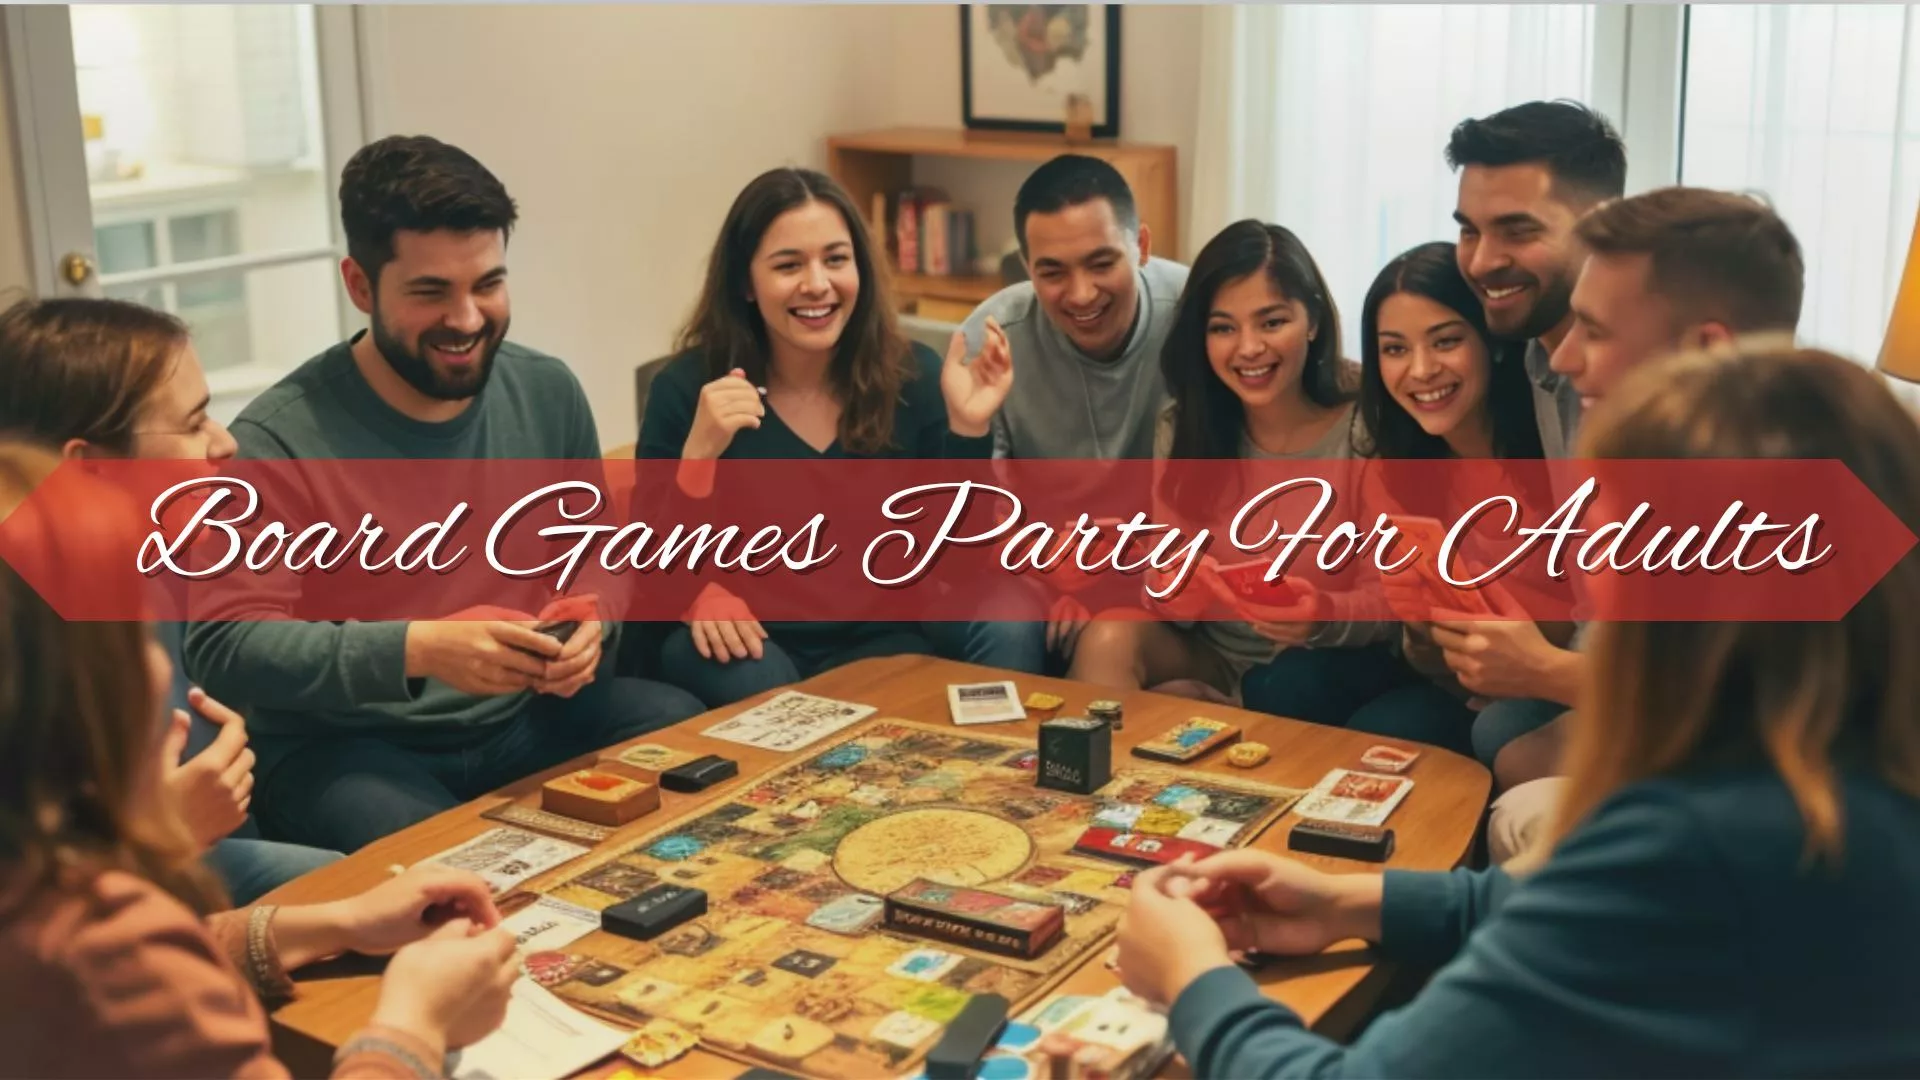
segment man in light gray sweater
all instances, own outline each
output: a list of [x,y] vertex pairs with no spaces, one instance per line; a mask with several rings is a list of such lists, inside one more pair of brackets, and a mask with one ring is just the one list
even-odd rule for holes
[[1168,399],[1158,361],[1188,271],[1187,266],[1151,256],[1151,232],[1140,222],[1129,185],[1110,164],[1095,158],[1068,154],[1056,157],[1036,170],[1022,186],[1015,201],[1015,227],[1030,280],[1008,286],[980,305],[962,326],[970,357],[985,347],[989,319],[1002,328],[1017,373],[1013,388],[992,426],[996,458],[1095,459],[1151,458],[1156,418]]
[[[1151,459],[1157,417],[1169,399],[1158,363],[1188,271],[1187,266],[1151,256],[1151,231],[1141,223],[1129,185],[1108,162],[1067,153],[1045,163],[1025,181],[1015,199],[1015,228],[1029,280],[1006,287],[980,305],[962,326],[969,358],[989,347],[1006,349],[1015,371],[1014,387],[991,425],[996,459]],[[927,630],[943,654],[1016,671],[1043,673],[1050,653],[1070,647],[1071,620],[1055,619],[1050,631],[1048,622],[928,624]]]

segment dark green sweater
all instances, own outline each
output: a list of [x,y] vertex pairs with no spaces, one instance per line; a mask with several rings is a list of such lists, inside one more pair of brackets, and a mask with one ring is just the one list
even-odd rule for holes
[[1516,882],[1500,871],[1386,874],[1380,952],[1389,958],[1444,965],[1412,1003],[1375,1021],[1352,1046],[1342,1046],[1302,1028],[1297,1014],[1264,997],[1238,968],[1217,968],[1194,981],[1173,1005],[1170,1022],[1179,1047],[1201,1078],[1504,1076],[1920,1076],[1920,801],[1856,774],[1844,783],[1844,856],[1838,870],[1803,866],[1801,819],[1785,787],[1769,771],[1742,768],[1639,783],[1605,802],[1532,877]]
[[[203,622],[189,626],[184,656],[190,675],[216,699],[251,708],[250,730],[267,735],[322,734],[344,730],[379,730],[399,739],[462,740],[460,730],[509,720],[532,693],[474,697],[432,680],[408,680],[404,675],[406,622],[306,622],[258,618],[272,610],[290,611],[298,601],[296,582],[294,595],[277,595],[265,586],[247,598],[262,608],[251,621]],[[422,423],[397,412],[381,399],[353,364],[350,342],[339,344],[307,362],[249,404],[232,425],[241,457],[257,459],[492,459],[597,460],[602,455],[591,410],[575,375],[558,359],[506,341],[497,352],[490,380],[470,407],[444,423]]]

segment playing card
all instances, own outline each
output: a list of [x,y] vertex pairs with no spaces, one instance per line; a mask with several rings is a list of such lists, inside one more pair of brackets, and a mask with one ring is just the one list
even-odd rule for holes
[[589,849],[584,846],[542,836],[517,828],[502,827],[492,829],[465,843],[422,860],[478,873],[496,894],[504,893],[537,874],[588,853]]
[[1295,806],[1295,813],[1304,818],[1373,826],[1383,825],[1391,813],[1411,790],[1414,781],[1404,778],[1337,769],[1332,771]]
[[567,839],[595,845],[612,834],[612,829],[566,817],[512,801],[508,801],[482,813],[482,817]]
[[1166,732],[1135,747],[1132,752],[1139,757],[1176,762],[1191,761],[1222,745],[1238,738],[1240,733],[1238,728],[1213,718],[1192,717]]
[[952,722],[958,725],[969,725],[1011,721],[1025,719],[1027,714],[1017,695],[1015,684],[1010,681],[949,685],[947,689]]
[[502,921],[501,926],[514,936],[518,948],[528,953],[557,950],[600,928],[600,919],[594,911],[550,897],[543,896]]
[[663,1018],[653,1018],[637,1030],[621,1049],[623,1056],[646,1068],[657,1068],[686,1054],[697,1046],[698,1039],[695,1034],[678,1024]]
[[873,707],[826,698],[795,691],[786,691],[763,703],[746,710],[701,732],[707,736],[775,751],[797,750],[863,719],[878,711]]

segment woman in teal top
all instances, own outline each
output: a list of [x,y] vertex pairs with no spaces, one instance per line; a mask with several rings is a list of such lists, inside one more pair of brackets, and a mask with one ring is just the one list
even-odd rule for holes
[[[1516,877],[1500,870],[1331,875],[1278,855],[1238,850],[1140,875],[1120,935],[1119,965],[1129,988],[1171,1006],[1172,1034],[1199,1077],[1739,1075],[1920,1076],[1920,664],[1920,548],[1911,549],[1843,619],[1827,622],[1594,623],[1585,696],[1570,720],[1569,791],[1556,843]],[[1810,351],[1750,352],[1740,357],[1691,357],[1638,372],[1590,418],[1581,457],[1625,459],[1727,458],[1838,459],[1912,531],[1920,531],[1920,429],[1873,374],[1840,358]],[[1305,955],[1351,937],[1375,942],[1382,957],[1442,966],[1410,1005],[1379,1018],[1350,1046],[1313,1034],[1229,960],[1229,949]]]

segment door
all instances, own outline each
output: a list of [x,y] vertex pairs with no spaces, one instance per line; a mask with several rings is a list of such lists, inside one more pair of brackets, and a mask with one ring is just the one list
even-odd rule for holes
[[6,6],[5,25],[37,293],[43,296],[84,295],[127,299],[176,313],[189,325],[213,392],[212,412],[223,421],[292,368],[339,339],[350,323],[336,268],[343,249],[334,201],[339,168],[362,140],[353,9],[310,5],[90,5]]

